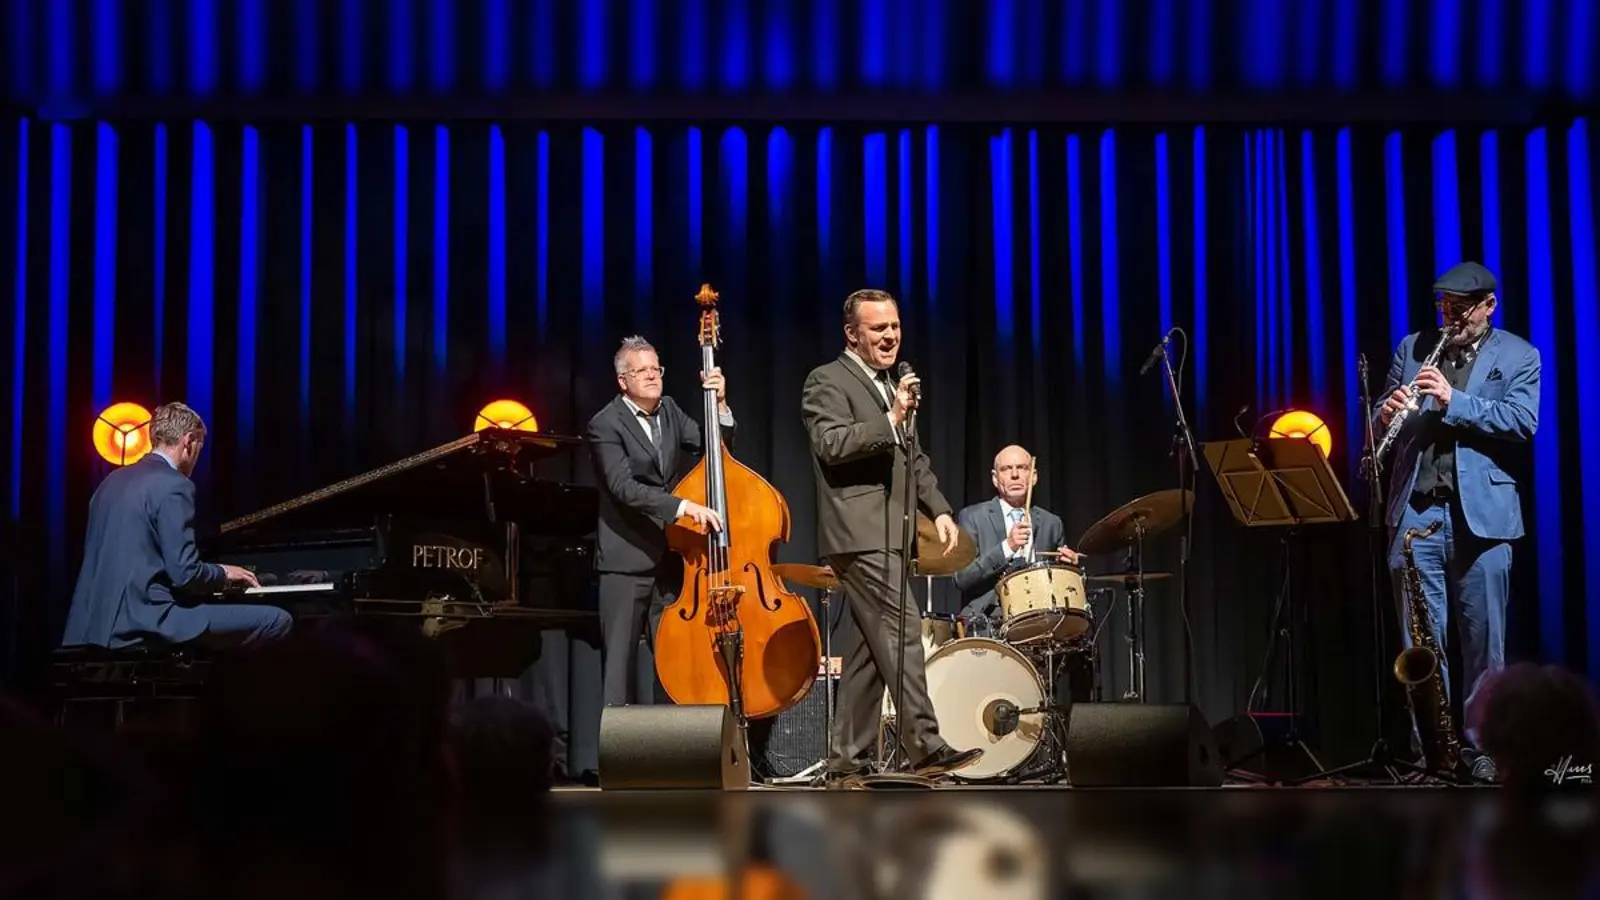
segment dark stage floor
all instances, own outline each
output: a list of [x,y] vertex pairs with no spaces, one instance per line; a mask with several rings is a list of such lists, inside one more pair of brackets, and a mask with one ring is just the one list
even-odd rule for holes
[[1595,805],[1587,798],[1556,798],[1522,806],[1501,789],[1442,789],[1418,787],[1302,789],[1066,789],[962,787],[919,792],[763,790],[736,793],[561,790],[552,797],[550,841],[540,860],[482,880],[493,867],[469,866],[461,870],[476,897],[517,883],[547,897],[725,897],[735,872],[751,897],[822,898],[1266,897],[1508,897],[1504,885],[1518,884],[1515,896],[1588,897],[1599,855]]

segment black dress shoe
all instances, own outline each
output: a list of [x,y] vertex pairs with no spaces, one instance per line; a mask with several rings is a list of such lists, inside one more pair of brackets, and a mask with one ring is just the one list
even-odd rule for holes
[[983,754],[982,749],[971,749],[963,751],[955,751],[953,747],[946,745],[927,756],[913,766],[913,770],[916,775],[927,777],[953,772],[971,765],[980,759]]
[[1474,781],[1484,784],[1493,784],[1497,782],[1497,769],[1492,759],[1486,755],[1480,755],[1470,763],[1470,775]]

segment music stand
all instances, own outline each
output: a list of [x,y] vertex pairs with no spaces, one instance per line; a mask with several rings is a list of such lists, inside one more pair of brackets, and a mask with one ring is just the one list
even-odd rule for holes
[[[1357,521],[1358,516],[1322,451],[1307,438],[1240,439],[1203,444],[1203,453],[1236,521],[1248,528],[1287,528],[1289,534],[1282,539],[1284,550],[1284,579],[1274,616],[1268,657],[1263,667],[1270,666],[1280,633],[1286,647],[1289,726],[1285,746],[1300,749],[1320,772],[1324,767],[1300,736],[1298,698],[1293,633],[1296,616],[1292,606],[1292,568],[1289,541],[1303,526]],[[1279,627],[1285,606],[1290,607],[1288,627]]]

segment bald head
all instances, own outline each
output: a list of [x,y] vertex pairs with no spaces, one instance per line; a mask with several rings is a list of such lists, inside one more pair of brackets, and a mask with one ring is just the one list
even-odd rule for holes
[[1012,506],[1021,506],[1027,497],[1028,488],[1037,482],[1037,473],[1031,468],[1031,455],[1026,449],[1018,445],[1009,445],[997,453],[993,463],[992,478],[999,496]]

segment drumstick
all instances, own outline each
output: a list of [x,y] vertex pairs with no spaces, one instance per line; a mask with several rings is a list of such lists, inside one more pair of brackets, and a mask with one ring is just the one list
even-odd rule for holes
[[1029,483],[1027,487],[1025,500],[1023,508],[1024,518],[1028,520],[1031,527],[1031,499],[1035,480],[1033,476],[1036,470],[1036,457],[1030,455],[1029,474]]
[[[1030,454],[1030,460],[1028,473],[1029,479],[1023,509],[1024,515],[1023,520],[1028,522],[1031,530],[1031,498],[1036,480],[1035,476],[1036,470],[1036,457]],[[1031,548],[1028,561],[1031,565],[1036,554]],[[1033,541],[1030,534],[1029,545],[1032,549]]]

